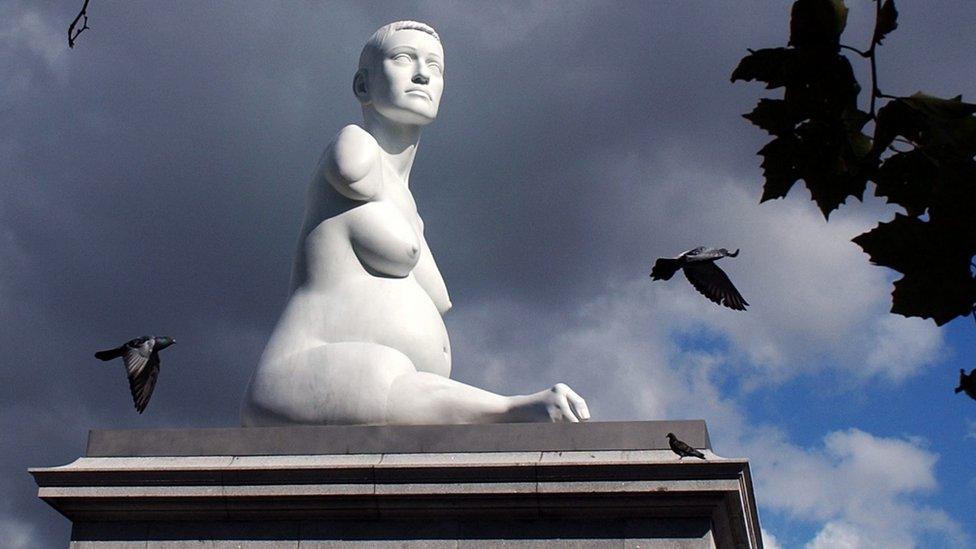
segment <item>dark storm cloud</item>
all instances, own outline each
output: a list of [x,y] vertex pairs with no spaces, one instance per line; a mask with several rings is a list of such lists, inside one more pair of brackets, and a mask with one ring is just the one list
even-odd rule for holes
[[[87,428],[234,425],[242,392],[284,301],[308,178],[322,149],[343,125],[360,121],[350,86],[360,47],[374,29],[394,19],[427,20],[441,32],[447,56],[446,90],[439,119],[425,133],[410,183],[428,227],[427,235],[458,308],[493,299],[515,301],[547,318],[615,279],[643,278],[651,253],[657,251],[647,214],[686,216],[643,201],[643,189],[664,186],[674,166],[758,182],[756,151],[764,137],[740,118],[760,93],[759,86],[728,83],[728,76],[747,47],[776,46],[786,41],[785,3],[656,2],[507,4],[457,3],[92,3],[90,27],[69,52],[63,35],[80,2],[53,3],[14,2],[3,8],[0,70],[15,77],[1,91],[0,183],[0,391],[5,447],[0,488],[11,495],[0,512],[37,528],[39,544],[57,546],[67,537],[66,522],[36,499],[26,466],[62,464],[81,453]],[[121,369],[91,360],[91,351],[145,333],[176,335],[181,343],[165,356],[159,387],[144,417],[132,412]],[[945,43],[899,40],[900,29],[885,48],[906,58],[912,71],[951,84],[945,92],[976,88],[972,74],[943,74],[925,59],[973,50]],[[913,6],[903,6],[903,22],[912,16],[919,37],[938,27],[973,45],[962,18],[944,20]],[[956,3],[946,9],[972,15],[972,4]],[[901,76],[892,71],[885,84],[898,85]]]

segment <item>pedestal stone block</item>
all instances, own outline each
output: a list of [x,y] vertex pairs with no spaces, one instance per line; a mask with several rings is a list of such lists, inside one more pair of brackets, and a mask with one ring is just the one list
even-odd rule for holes
[[[525,547],[762,548],[748,461],[718,457],[711,450],[704,421],[489,425],[312,427],[121,431],[91,431],[86,455],[65,466],[30,469],[39,487],[39,496],[73,522],[71,548],[246,548],[407,547],[440,548]],[[680,459],[667,448],[666,432],[672,432],[704,452],[708,460]]]

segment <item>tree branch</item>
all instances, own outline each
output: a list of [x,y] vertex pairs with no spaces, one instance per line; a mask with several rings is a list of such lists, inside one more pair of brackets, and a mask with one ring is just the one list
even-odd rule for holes
[[[866,53],[870,61],[871,77],[871,98],[869,114],[872,119],[875,119],[876,107],[876,102],[881,94],[877,84],[876,41],[872,36],[872,41],[870,46]],[[875,0],[876,10],[876,27],[881,15],[881,0]]]
[[[81,10],[69,26],[68,33],[68,42],[69,48],[73,48],[74,42],[83,31],[89,28],[86,21],[88,20],[86,11],[90,0],[85,0]],[[75,29],[80,20],[82,24],[81,28]]]
[[840,48],[845,49],[852,51],[856,53],[860,56],[865,58],[869,57],[870,53],[863,51],[853,47],[841,43]]

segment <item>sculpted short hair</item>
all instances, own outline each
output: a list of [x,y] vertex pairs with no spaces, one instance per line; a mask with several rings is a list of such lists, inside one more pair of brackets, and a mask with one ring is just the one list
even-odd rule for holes
[[358,70],[366,69],[370,68],[375,61],[382,50],[383,43],[392,33],[402,30],[418,30],[426,33],[432,36],[440,43],[440,39],[438,33],[430,26],[421,22],[406,20],[391,23],[379,28],[368,40],[364,46],[359,59]]

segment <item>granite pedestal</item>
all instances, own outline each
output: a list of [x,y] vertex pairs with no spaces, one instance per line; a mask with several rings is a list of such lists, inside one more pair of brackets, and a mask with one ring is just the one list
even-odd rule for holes
[[[71,548],[255,547],[272,548],[379,547],[523,547],[762,548],[748,461],[722,458],[712,453],[704,421],[428,426],[287,427],[272,428],[117,431],[91,431],[86,456],[64,466],[30,469],[39,487],[39,496],[73,522]],[[704,451],[708,459],[680,458],[667,449],[667,431]]]

